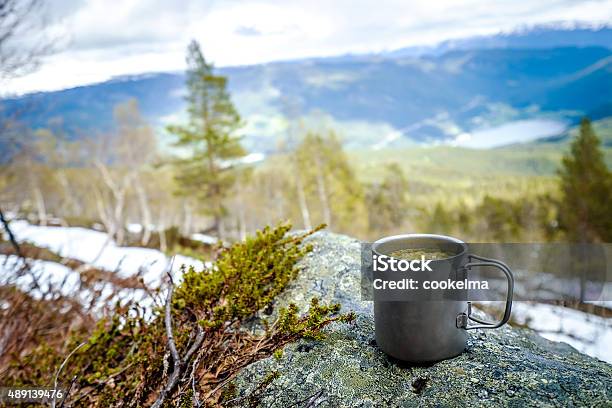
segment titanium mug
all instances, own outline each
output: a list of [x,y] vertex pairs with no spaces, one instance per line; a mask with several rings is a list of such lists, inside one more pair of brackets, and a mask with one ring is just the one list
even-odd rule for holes
[[399,360],[417,364],[430,363],[454,357],[462,353],[466,349],[467,330],[478,329],[493,329],[502,326],[510,319],[514,282],[513,274],[509,267],[500,261],[469,254],[467,244],[458,239],[442,235],[424,234],[409,234],[382,238],[372,244],[372,254],[389,256],[394,251],[410,248],[428,248],[442,250],[455,254],[447,259],[430,261],[431,272],[418,272],[431,279],[444,279],[452,277],[458,280],[461,275],[466,278],[471,268],[480,267],[494,267],[500,269],[507,279],[507,294],[504,314],[501,320],[494,322],[484,321],[471,314],[471,304],[467,299],[467,290],[460,298],[444,295],[436,300],[390,300],[374,295],[375,338],[378,346],[387,354]]

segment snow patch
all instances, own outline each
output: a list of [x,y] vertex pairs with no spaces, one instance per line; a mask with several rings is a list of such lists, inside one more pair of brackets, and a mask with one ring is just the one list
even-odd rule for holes
[[[162,282],[164,272],[169,265],[170,259],[165,254],[158,250],[146,248],[117,246],[114,241],[110,240],[106,233],[79,227],[46,227],[32,225],[25,221],[20,220],[11,222],[11,226],[16,238],[20,242],[28,241],[37,246],[48,248],[61,256],[80,260],[99,268],[117,272],[122,277],[128,277],[141,273],[145,283],[150,286],[157,286]],[[203,262],[186,256],[176,255],[173,267],[173,273],[179,273],[183,265],[201,269],[206,266]]]
[[193,240],[201,242],[206,244],[213,245],[217,244],[219,240],[215,237],[206,234],[198,233],[193,233],[190,238]]
[[576,310],[555,305],[524,302],[513,302],[512,318],[521,323],[526,324],[545,338],[554,341],[567,343],[582,353],[595,357],[612,364],[612,319],[606,318]]

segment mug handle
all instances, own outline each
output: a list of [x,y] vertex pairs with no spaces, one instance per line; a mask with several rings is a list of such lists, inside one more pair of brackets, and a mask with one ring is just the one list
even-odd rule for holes
[[[479,329],[493,329],[498,328],[507,323],[510,317],[511,313],[514,283],[514,279],[513,274],[509,267],[504,263],[500,261],[486,258],[471,254],[468,254],[468,262],[463,266],[467,270],[473,267],[489,266],[498,268],[504,273],[507,279],[508,286],[505,309],[502,319],[496,322],[489,322],[478,318],[471,314],[471,302],[468,302],[468,307],[467,314],[463,313],[457,316],[457,326],[466,329],[464,330]],[[479,323],[475,325],[469,325],[469,320]],[[472,258],[482,262],[471,262]]]

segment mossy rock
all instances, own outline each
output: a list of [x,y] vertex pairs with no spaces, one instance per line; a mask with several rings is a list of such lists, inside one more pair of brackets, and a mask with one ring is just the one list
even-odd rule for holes
[[272,372],[279,373],[263,392],[258,388],[258,404],[262,406],[282,407],[293,406],[349,407],[476,406],[612,406],[612,366],[580,353],[568,345],[549,341],[527,329],[518,329],[507,326],[496,330],[470,332],[466,352],[455,358],[424,367],[413,367],[389,358],[375,345],[371,303],[360,301],[360,248],[358,240],[320,231],[308,240],[314,244],[314,250],[301,261],[302,271],[277,299],[272,312],[292,301],[305,308],[311,296],[318,296],[325,302],[340,302],[344,311],[353,310],[359,315],[354,325],[332,324],[326,331],[327,336],[321,340],[303,340],[286,346],[281,357],[271,357],[252,364],[241,371],[233,383],[236,401],[243,401]]

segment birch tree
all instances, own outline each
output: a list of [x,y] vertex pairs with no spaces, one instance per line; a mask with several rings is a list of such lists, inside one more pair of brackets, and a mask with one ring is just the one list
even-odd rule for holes
[[110,237],[116,240],[119,245],[123,242],[125,231],[125,212],[126,202],[129,193],[133,188],[140,210],[141,222],[143,229],[142,243],[146,244],[150,238],[152,220],[146,189],[143,183],[142,173],[147,165],[152,161],[156,154],[156,141],[153,131],[140,115],[137,103],[134,99],[116,106],[114,111],[116,130],[112,133],[101,138],[101,142],[97,146],[98,151],[93,161],[106,192],[94,186],[94,191],[98,198],[97,203],[99,215]]
[[368,216],[365,206],[365,197],[362,185],[357,179],[339,140],[333,132],[323,135],[310,132],[306,135],[296,149],[293,158],[298,165],[299,170],[297,182],[301,179],[305,196],[304,201],[311,203],[309,207],[309,215],[315,223],[324,222],[332,229],[341,230],[358,235],[363,233],[367,230]]

